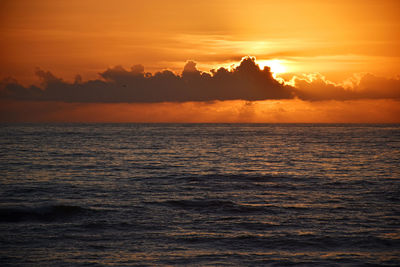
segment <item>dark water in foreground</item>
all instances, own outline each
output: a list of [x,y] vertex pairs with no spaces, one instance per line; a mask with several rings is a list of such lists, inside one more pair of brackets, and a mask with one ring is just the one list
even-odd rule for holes
[[259,266],[270,265],[339,266],[400,265],[400,125],[263,125],[195,124],[191,125],[157,124],[27,124],[23,125],[0,125],[0,266],[33,266],[220,265]]

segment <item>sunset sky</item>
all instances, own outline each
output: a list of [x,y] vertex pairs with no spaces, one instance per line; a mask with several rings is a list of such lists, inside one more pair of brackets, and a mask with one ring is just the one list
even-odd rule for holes
[[400,122],[400,0],[299,1],[291,0],[269,1],[255,0],[241,1],[205,0],[201,1],[163,0],[138,1],[118,0],[55,1],[51,0],[2,0],[0,6],[0,121],[35,122],[57,121],[116,122]]

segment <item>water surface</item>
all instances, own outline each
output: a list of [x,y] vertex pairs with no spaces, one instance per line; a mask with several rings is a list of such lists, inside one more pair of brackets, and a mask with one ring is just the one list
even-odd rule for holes
[[274,265],[335,266],[400,265],[400,125],[268,124],[2,124],[0,130],[0,266],[45,266],[208,265],[232,265],[253,266]]

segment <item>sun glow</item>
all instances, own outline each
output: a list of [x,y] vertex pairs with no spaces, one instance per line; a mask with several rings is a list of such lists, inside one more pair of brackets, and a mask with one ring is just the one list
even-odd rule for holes
[[257,63],[260,67],[262,69],[266,66],[270,67],[272,73],[275,74],[279,74],[287,72],[287,67],[284,65],[282,60],[274,59],[272,60],[257,60]]

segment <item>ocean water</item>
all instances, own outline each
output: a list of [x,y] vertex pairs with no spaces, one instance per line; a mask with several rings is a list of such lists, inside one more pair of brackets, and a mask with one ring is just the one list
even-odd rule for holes
[[400,266],[400,125],[268,124],[1,124],[0,130],[0,266],[155,266],[160,265],[235,266]]

